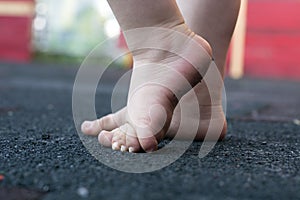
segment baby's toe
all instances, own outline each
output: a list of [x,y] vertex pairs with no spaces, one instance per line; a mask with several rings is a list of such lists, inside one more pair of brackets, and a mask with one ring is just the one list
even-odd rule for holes
[[139,138],[139,142],[142,148],[145,152],[151,152],[156,151],[158,147],[158,143],[156,138],[153,136],[146,138]]
[[100,144],[106,147],[111,147],[112,145],[112,143],[113,133],[109,131],[101,131],[99,135],[98,136],[98,140]]
[[149,128],[148,130],[147,128],[145,129],[137,130],[137,135],[139,143],[144,151],[147,152],[152,152],[157,150],[158,146],[158,142],[155,136],[155,133]]
[[127,108],[124,108],[119,111],[113,114],[110,114],[103,117],[99,119],[92,121],[86,121],[82,123],[81,128],[82,132],[86,134],[87,135],[96,136],[103,130],[110,131],[118,127],[119,125],[124,123],[124,117],[126,109]]
[[124,149],[125,148],[121,146],[126,146],[126,136],[124,132],[119,128],[112,130],[113,137],[112,138],[112,149],[115,150],[121,150],[121,147],[123,151]]
[[138,140],[135,130],[128,124],[123,125],[126,126],[126,146],[129,152],[132,153],[138,152],[141,151],[141,147]]

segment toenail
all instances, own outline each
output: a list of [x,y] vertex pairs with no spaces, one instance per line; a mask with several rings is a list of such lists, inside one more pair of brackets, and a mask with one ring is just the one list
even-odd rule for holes
[[122,145],[121,147],[121,151],[124,152],[126,151],[126,146]]
[[118,142],[114,142],[112,145],[112,149],[114,150],[118,150],[119,148]]
[[134,148],[133,147],[129,147],[129,151],[130,153],[134,152]]

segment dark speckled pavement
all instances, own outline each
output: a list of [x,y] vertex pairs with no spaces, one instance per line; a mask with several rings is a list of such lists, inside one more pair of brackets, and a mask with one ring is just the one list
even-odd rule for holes
[[[228,135],[224,141],[218,143],[210,154],[201,160],[197,156],[201,142],[195,142],[181,158],[169,166],[161,170],[144,174],[130,174],[113,170],[97,161],[83,146],[75,129],[72,114],[72,88],[76,72],[78,68],[73,66],[60,66],[40,64],[18,64],[0,63],[0,200],[21,199],[62,200],[73,199],[185,199],[300,199],[300,82],[253,79],[231,80],[226,80],[226,85],[228,104],[228,110],[227,114],[229,125]],[[124,70],[113,68],[106,72],[104,80],[106,88],[100,88],[96,96],[98,117],[110,112],[110,97],[107,92],[111,90],[115,81],[123,74]]]

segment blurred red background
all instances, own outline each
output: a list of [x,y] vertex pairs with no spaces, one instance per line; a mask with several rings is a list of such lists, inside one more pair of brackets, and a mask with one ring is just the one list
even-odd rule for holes
[[[31,27],[32,23],[33,15],[28,8],[34,3],[34,0],[20,0],[14,1],[16,0],[6,1],[0,0],[0,25],[1,29],[0,34],[0,60],[26,61],[30,61],[31,57]],[[15,9],[12,8],[14,5]]]
[[[300,59],[298,58],[300,51],[300,15],[298,14],[300,10],[300,0],[249,0],[247,18],[247,30],[245,56],[245,66],[244,70],[246,76],[277,78],[300,79]],[[32,61],[32,30],[31,26],[33,17],[30,13],[21,15],[16,13],[15,17],[11,12],[9,15],[1,9],[1,3],[9,1],[0,0],[0,60],[8,60],[26,62]],[[24,2],[34,4],[33,0],[12,0],[8,2]]]
[[270,77],[300,79],[300,17],[299,13],[300,9],[300,0],[249,0],[247,18],[247,31],[246,40],[245,63],[245,74],[249,76]]

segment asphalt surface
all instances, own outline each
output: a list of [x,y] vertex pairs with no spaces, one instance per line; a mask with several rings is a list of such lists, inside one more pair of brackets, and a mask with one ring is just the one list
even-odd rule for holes
[[[183,156],[171,165],[158,171],[142,174],[133,174],[121,172],[110,168],[99,162],[91,155],[83,145],[76,131],[72,115],[72,89],[77,67],[36,64],[29,65],[0,63],[0,200],[22,199],[64,200],[69,199],[202,199],[300,199],[300,82],[251,79],[237,80],[226,80],[226,86],[228,103],[227,114],[229,125],[228,134],[225,140],[218,143],[210,154],[202,159],[197,156],[201,143],[197,142],[193,143]],[[125,71],[117,69],[109,69],[104,76],[105,87],[98,90],[96,98],[98,117],[110,112],[110,97],[108,92],[112,89],[115,82]]]

